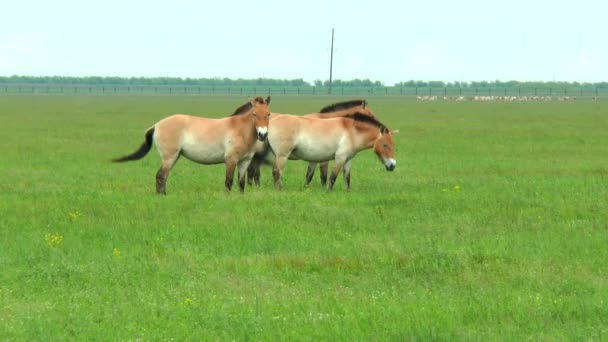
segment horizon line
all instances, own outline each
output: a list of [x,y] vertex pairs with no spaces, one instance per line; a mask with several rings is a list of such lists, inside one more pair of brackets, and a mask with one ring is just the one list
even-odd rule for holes
[[[307,81],[304,77],[294,78],[282,78],[268,77],[264,76],[251,78],[239,77],[234,78],[225,76],[201,77],[195,77],[171,76],[167,75],[163,76],[128,76],[106,75],[81,75],[77,76],[71,75],[23,75],[13,74],[11,75],[0,75],[0,78],[19,78],[23,77],[44,78],[72,78],[76,79],[93,78],[97,77],[104,78],[135,79],[133,78],[156,79],[205,80],[222,80],[226,79],[231,80],[270,80],[293,81],[302,81],[313,86],[316,81],[320,81],[324,83],[330,80],[315,79],[311,81]],[[332,83],[338,82],[367,81],[374,83],[380,82],[384,86],[394,86],[400,83],[415,82],[431,83],[432,82],[441,82],[447,84],[454,84],[458,83],[465,84],[485,82],[490,83],[507,83],[511,82],[526,83],[567,83],[590,84],[595,84],[608,83],[608,81],[576,81],[558,80],[554,79],[550,80],[525,80],[525,81],[514,79],[505,80],[497,79],[490,80],[486,79],[472,80],[467,81],[461,80],[454,80],[450,81],[433,79],[409,79],[395,82],[391,85],[387,85],[385,81],[381,80],[373,80],[369,78],[363,78],[341,79],[333,79]]]

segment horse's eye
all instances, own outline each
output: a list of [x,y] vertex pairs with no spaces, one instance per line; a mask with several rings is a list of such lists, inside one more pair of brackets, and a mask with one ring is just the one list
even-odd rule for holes
[[388,145],[387,144],[383,144],[384,149],[385,148],[388,148]]
[[269,111],[268,115],[270,118],[271,113]]

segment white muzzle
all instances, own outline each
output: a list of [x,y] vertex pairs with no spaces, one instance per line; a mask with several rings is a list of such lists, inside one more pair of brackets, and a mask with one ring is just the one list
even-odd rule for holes
[[260,141],[264,141],[267,136],[268,132],[268,130],[267,126],[263,126],[265,127],[257,127],[257,131],[258,137]]

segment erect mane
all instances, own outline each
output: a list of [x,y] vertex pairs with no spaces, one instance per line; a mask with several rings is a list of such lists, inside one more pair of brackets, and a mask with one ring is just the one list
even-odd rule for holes
[[248,101],[244,104],[237,108],[231,116],[240,115],[248,112],[252,107],[253,106],[252,101],[258,103],[262,104],[266,103],[264,99],[262,97],[258,96],[259,97],[256,97],[251,101]]
[[355,121],[361,122],[373,125],[374,126],[379,128],[382,134],[386,134],[390,131],[386,126],[375,118],[361,113],[353,113],[355,114],[351,114],[344,116],[344,117],[352,119]]
[[336,103],[322,108],[319,112],[320,113],[328,113],[335,112],[341,110],[345,110],[358,106],[367,105],[367,104],[366,100],[359,99],[357,100],[351,100],[343,102]]

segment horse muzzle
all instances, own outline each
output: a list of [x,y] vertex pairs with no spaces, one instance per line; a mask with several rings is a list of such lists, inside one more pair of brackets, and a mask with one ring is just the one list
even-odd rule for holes
[[385,167],[387,171],[394,171],[394,170],[396,167],[396,160],[392,158],[384,160]]
[[264,141],[266,138],[268,134],[268,130],[267,127],[257,127],[257,132],[258,138],[260,141]]

